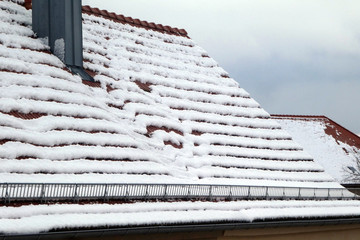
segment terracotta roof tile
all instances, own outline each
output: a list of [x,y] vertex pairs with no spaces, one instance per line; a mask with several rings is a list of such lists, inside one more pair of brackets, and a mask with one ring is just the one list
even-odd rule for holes
[[179,29],[180,34],[186,36],[188,34],[186,30],[184,29]]
[[0,141],[0,145],[2,145],[10,141],[9,139],[1,139]]
[[155,24],[157,29],[161,31],[164,31],[165,30],[162,24]]
[[108,11],[104,10],[100,10],[97,8],[93,8],[87,5],[86,5],[82,7],[82,10],[87,13],[94,14],[98,16],[102,16],[116,20],[120,21],[123,23],[134,24],[138,26],[146,28],[150,28],[153,30],[162,32],[164,31],[170,34],[180,35],[185,37],[189,37],[187,36],[187,32],[183,29],[173,28],[169,26],[164,26],[160,24],[149,23],[149,22],[131,18],[132,17],[125,17],[112,12],[110,14]]
[[[130,17],[124,17],[123,15],[119,15],[113,12],[109,12],[106,10],[101,10],[98,8],[93,8],[87,5],[83,5],[85,6],[82,6],[82,11],[87,13],[96,15],[97,16],[101,16],[115,20],[118,20],[124,23],[135,24],[142,27],[146,28],[150,28],[153,30],[157,31],[164,32],[164,31],[170,34],[180,35],[186,37],[188,37],[188,33],[183,29],[173,28],[169,26],[164,26],[160,24],[149,23],[146,21],[142,21],[138,19],[134,19]],[[31,9],[31,0],[25,0],[24,5],[27,9]]]
[[107,10],[100,10],[100,14],[103,16],[109,17],[109,14]]
[[100,88],[101,87],[101,83],[99,82],[95,82],[83,80],[82,82],[84,82],[82,83],[91,87]]
[[166,30],[164,31],[171,32],[171,27],[169,26],[164,26],[162,27]]
[[13,116],[17,118],[19,118],[27,120],[37,119],[43,116],[44,116],[48,115],[44,113],[34,113],[32,112],[28,113],[24,113],[17,111],[13,111],[9,112],[4,112],[4,114],[7,114]]
[[146,83],[141,82],[137,80],[137,81],[134,82],[140,87],[138,88],[140,88],[145,91],[147,92],[151,92],[151,87],[150,89],[151,83],[146,82]]
[[32,0],[25,0],[24,4],[25,8],[29,10],[30,8],[31,10],[32,4]]
[[125,23],[126,21],[125,16],[120,14],[121,15],[116,15],[116,19],[121,21]]
[[150,134],[158,130],[161,130],[169,133],[170,132],[174,132],[182,136],[184,135],[183,132],[180,131],[176,129],[172,129],[167,127],[162,126],[162,127],[150,125],[148,126],[147,127],[147,133]]
[[91,12],[91,7],[87,5],[83,5],[82,7],[82,11]]
[[134,23],[135,24],[140,26],[141,25],[141,21],[138,19],[133,19]]
[[175,34],[179,34],[179,32],[177,28],[170,28],[170,32]]
[[145,27],[148,28],[149,26],[149,24],[145,21],[140,21],[140,24]]
[[152,22],[148,23],[149,27],[153,28],[151,29],[156,29],[156,24]]
[[117,17],[116,13],[112,12],[109,12],[108,15],[110,18],[117,19]]
[[129,23],[133,24],[134,22],[133,18],[129,17],[124,17],[126,22]]
[[94,13],[94,14],[99,16],[100,14],[101,16],[101,12],[99,8],[91,8],[91,12]]

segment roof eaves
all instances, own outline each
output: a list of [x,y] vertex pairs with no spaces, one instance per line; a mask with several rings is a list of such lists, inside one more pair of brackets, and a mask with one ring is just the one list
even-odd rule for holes
[[139,234],[177,233],[182,232],[192,232],[215,231],[237,230],[246,229],[278,228],[281,227],[302,227],[313,226],[336,225],[360,224],[360,218],[335,218],[331,219],[311,219],[289,220],[272,221],[250,222],[224,223],[193,224],[174,225],[164,226],[142,226],[118,228],[96,229],[83,229],[67,231],[58,231],[33,234],[22,234],[0,235],[0,240],[23,239],[31,240],[34,239],[42,239],[44,240],[49,239],[70,238],[72,239],[88,237],[97,237],[99,238],[107,236],[119,236]]

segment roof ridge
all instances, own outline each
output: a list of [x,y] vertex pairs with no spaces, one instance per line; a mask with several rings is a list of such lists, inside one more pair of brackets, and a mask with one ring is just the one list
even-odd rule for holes
[[126,24],[129,24],[133,26],[140,27],[168,34],[181,36],[189,38],[187,33],[185,29],[174,28],[166,25],[165,26],[161,24],[156,24],[152,22],[143,21],[136,18],[134,19],[131,17],[127,17],[121,14],[117,14],[113,12],[109,12],[106,10],[101,10],[98,8],[93,8],[88,5],[84,5],[83,7],[82,5],[82,11],[86,13],[92,14],[98,16],[102,16],[102,17]]
[[[88,5],[83,5],[82,7],[82,11],[86,13],[91,14],[98,16],[102,16],[102,17],[126,24],[129,24],[133,26],[140,27],[168,34],[181,36],[189,38],[187,31],[184,29],[180,29],[175,27],[171,27],[167,25],[157,24],[153,22],[144,21],[136,18],[135,19],[131,17],[127,17],[121,14],[117,14],[114,12],[109,12],[106,10],[101,10],[98,8],[94,8]],[[32,5],[32,0],[22,0],[19,5],[23,5],[26,9],[31,9]],[[14,1],[17,2],[17,0]]]
[[329,118],[324,115],[302,115],[286,114],[271,114],[271,117],[287,117],[292,118],[290,117],[299,118]]

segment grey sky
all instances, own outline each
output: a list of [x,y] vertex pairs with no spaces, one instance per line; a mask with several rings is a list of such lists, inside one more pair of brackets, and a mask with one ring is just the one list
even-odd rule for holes
[[140,19],[186,29],[192,39],[209,52],[212,57],[245,89],[270,113],[326,115],[345,127],[356,133],[360,133],[360,23],[360,1],[356,0],[213,0],[133,0],[129,1],[107,0],[82,0],[86,4]]

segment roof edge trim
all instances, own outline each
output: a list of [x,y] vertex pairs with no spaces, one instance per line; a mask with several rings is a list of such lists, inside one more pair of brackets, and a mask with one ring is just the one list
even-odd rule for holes
[[254,222],[226,223],[195,224],[180,225],[162,226],[127,227],[121,228],[103,229],[83,230],[65,231],[51,232],[32,234],[24,234],[0,235],[0,240],[19,239],[52,239],[61,237],[72,238],[97,237],[121,235],[147,234],[184,232],[221,231],[229,230],[252,229],[286,227],[301,227],[312,226],[333,225],[337,225],[360,224],[360,218],[335,218],[333,219],[313,219],[291,220],[274,221]]

